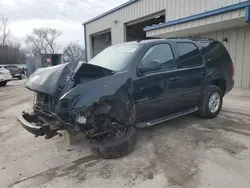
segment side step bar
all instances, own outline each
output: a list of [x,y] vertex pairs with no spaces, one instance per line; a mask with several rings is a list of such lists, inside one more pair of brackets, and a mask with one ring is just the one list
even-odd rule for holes
[[195,107],[184,111],[172,114],[168,116],[157,119],[147,122],[140,123],[136,124],[136,127],[139,128],[144,128],[152,126],[158,124],[162,123],[166,121],[170,121],[169,120],[177,118],[188,114],[193,113],[197,111],[198,111],[199,108],[197,107]]

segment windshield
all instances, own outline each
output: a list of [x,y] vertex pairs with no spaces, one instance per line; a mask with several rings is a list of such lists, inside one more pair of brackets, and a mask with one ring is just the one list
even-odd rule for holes
[[115,45],[105,49],[90,61],[89,64],[95,65],[109,69],[115,71],[122,71],[129,67],[129,64],[130,66],[132,60],[135,56],[141,47],[143,45],[141,44],[133,43],[135,44],[123,44]]
[[10,69],[12,70],[16,70],[20,69],[16,66],[4,66],[4,68],[10,70]]

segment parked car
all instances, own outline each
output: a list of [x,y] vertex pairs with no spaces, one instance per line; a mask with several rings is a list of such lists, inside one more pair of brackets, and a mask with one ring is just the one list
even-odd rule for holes
[[9,71],[9,70],[6,69],[0,66],[0,87],[5,86],[7,83],[8,82],[12,80],[12,76]]
[[58,134],[58,130],[66,130],[72,132],[81,131],[85,133],[93,153],[105,158],[113,158],[128,154],[136,145],[136,127],[142,128],[151,126],[188,114],[196,112],[203,118],[215,118],[221,110],[224,96],[234,87],[234,66],[227,50],[221,42],[209,39],[193,37],[191,38],[172,38],[160,40],[151,40],[132,42],[111,46],[103,51],[88,63],[79,63],[76,67],[71,63],[56,66],[37,70],[24,85],[36,93],[36,101],[34,105],[34,111],[30,113],[23,112],[19,119],[24,129],[37,136],[44,136],[48,139]]
[[8,66],[4,66],[4,68],[9,70],[13,78],[19,78],[17,79],[22,80],[22,76],[23,72],[22,69],[17,66],[13,65],[6,65]]

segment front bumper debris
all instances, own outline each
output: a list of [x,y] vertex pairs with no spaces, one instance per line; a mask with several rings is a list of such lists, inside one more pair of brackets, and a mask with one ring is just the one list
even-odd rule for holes
[[39,122],[38,115],[34,115],[24,112],[19,116],[18,120],[21,124],[23,128],[32,134],[34,134],[36,137],[45,135],[46,140],[47,139],[49,139],[57,135],[61,136],[61,134],[56,131],[62,130],[62,126],[60,126],[56,123],[55,122],[52,124]]

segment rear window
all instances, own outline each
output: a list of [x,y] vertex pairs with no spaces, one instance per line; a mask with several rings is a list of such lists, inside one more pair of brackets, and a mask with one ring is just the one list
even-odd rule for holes
[[4,66],[5,69],[17,70],[20,69],[16,66]]
[[200,66],[203,64],[202,57],[198,48],[192,43],[187,43],[183,42],[181,43],[177,43],[177,48],[179,52],[178,64],[178,68],[186,68]]

